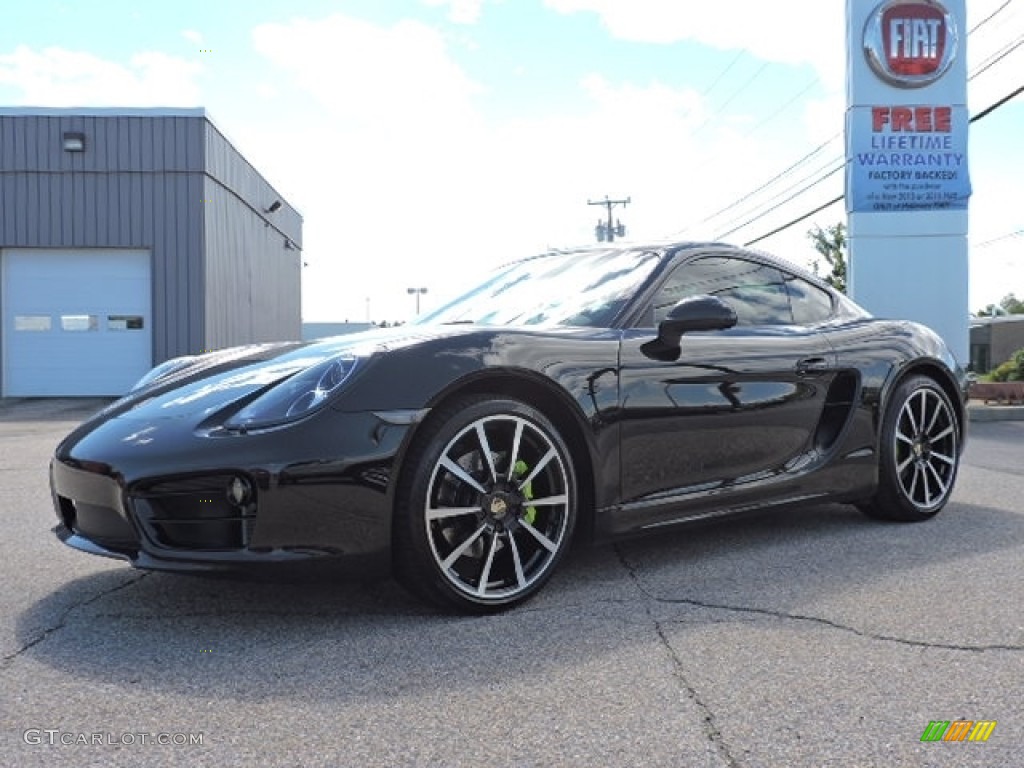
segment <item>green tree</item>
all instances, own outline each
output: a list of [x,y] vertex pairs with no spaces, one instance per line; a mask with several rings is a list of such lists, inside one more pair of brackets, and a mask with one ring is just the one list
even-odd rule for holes
[[[847,239],[846,226],[840,222],[825,229],[817,226],[806,234],[811,239],[815,249],[827,262],[830,268],[830,273],[824,277],[825,281],[841,292],[845,293],[847,289]],[[814,261],[814,270],[817,275],[818,269],[818,262]]]
[[977,317],[991,317],[999,315],[1012,314],[1024,314],[1024,302],[1016,298],[1015,294],[1011,292],[1002,298],[998,305],[991,303],[984,308],[976,312]]
[[1008,314],[1024,314],[1024,302],[1016,298],[1015,294],[1011,292],[1002,298],[1000,305]]

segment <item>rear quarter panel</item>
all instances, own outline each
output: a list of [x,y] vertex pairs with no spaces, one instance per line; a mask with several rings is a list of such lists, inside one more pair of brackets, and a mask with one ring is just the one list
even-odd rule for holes
[[880,424],[892,392],[903,378],[918,371],[933,377],[942,385],[953,402],[963,432],[966,396],[966,374],[943,341],[934,331],[915,322],[896,320],[862,319],[826,328],[825,332],[837,353],[837,364],[840,369],[856,371],[860,380],[859,406],[854,414],[844,445],[844,451],[877,450]]

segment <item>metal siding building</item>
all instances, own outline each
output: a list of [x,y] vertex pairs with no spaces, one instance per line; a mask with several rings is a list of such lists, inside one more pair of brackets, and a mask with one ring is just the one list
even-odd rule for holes
[[977,373],[986,373],[1003,363],[1009,361],[1016,351],[1024,348],[1024,315],[1001,315],[992,317],[972,317],[970,328],[971,369]]
[[[80,110],[0,108],[0,263],[4,282],[0,300],[3,395],[120,394],[130,385],[128,372],[105,381],[76,373],[83,364],[102,368],[124,352],[127,367],[140,373],[167,358],[243,343],[300,338],[301,217],[232,146],[201,109]],[[150,296],[139,304],[140,263],[150,287]],[[100,295],[108,286],[122,291],[103,306]],[[125,346],[133,330],[149,344]],[[81,150],[64,148],[69,137],[83,142]]]

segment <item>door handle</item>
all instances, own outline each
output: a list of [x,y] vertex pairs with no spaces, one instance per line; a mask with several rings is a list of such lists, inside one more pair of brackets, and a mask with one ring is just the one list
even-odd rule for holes
[[832,369],[825,357],[810,357],[798,361],[796,365],[796,371],[798,375],[816,375],[826,373]]

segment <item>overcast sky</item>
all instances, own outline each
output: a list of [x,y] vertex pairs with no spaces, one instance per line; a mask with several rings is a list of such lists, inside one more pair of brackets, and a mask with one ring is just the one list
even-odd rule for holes
[[[634,239],[670,236],[746,243],[843,193],[841,170],[784,202],[843,162],[845,30],[843,0],[684,2],[678,0],[178,0],[172,3],[112,0],[37,0],[6,5],[0,32],[0,104],[64,107],[157,106],[206,107],[215,124],[304,217],[303,313],[305,321],[366,320],[406,320],[414,310],[408,287],[427,287],[424,309],[496,264],[548,248],[592,242],[600,208],[587,206],[588,199],[632,197],[630,206],[615,211]],[[1011,292],[1024,293],[1024,102],[1022,96],[972,127],[970,164],[974,190],[970,212],[971,272],[970,305],[974,310]],[[1024,40],[1024,0],[968,0],[968,29],[980,25],[967,40],[972,115],[1023,84],[1024,45],[982,71],[990,60]],[[815,257],[806,230],[846,220],[841,202],[757,246],[805,266]],[[766,187],[765,183],[804,158],[796,169]]]

